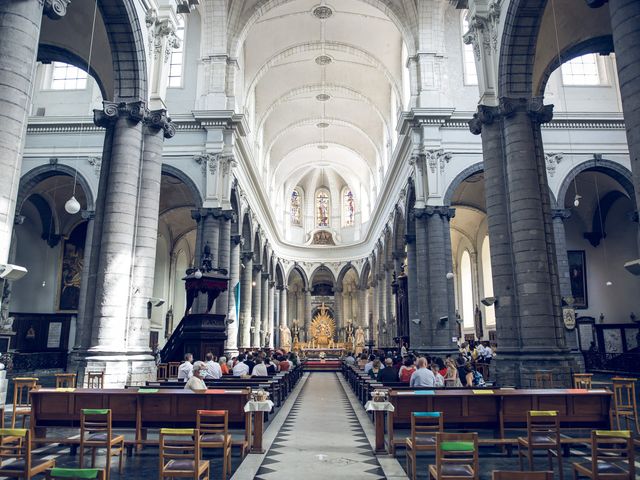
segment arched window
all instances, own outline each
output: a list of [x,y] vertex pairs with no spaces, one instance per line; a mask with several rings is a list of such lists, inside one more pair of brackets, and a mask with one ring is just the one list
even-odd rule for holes
[[588,54],[573,59],[562,64],[561,68],[563,85],[574,86],[601,85],[600,71],[598,63],[598,57],[594,54]]
[[52,62],[51,68],[50,87],[53,90],[82,90],[86,89],[87,83],[87,73],[84,71],[72,65],[59,62]]
[[[482,274],[483,282],[484,298],[493,297],[493,285],[491,261],[490,250],[489,237],[485,236],[482,245]],[[492,305],[485,307],[485,317],[487,325],[496,325],[495,307]]]
[[171,49],[169,64],[169,68],[168,87],[182,87],[183,76],[184,58],[185,26],[184,19],[179,14],[175,34],[179,43],[178,48]]
[[[463,48],[463,59],[464,81],[464,85],[478,85],[478,81],[473,44],[467,44],[463,42],[462,46]],[[463,36],[469,32],[469,23],[468,18],[469,14],[468,10],[464,10],[461,15],[462,33]]]
[[329,227],[330,217],[330,205],[329,192],[325,190],[319,190],[316,195],[316,227]]
[[302,202],[300,193],[298,189],[294,189],[291,194],[290,203],[290,219],[291,225],[296,226],[302,226],[302,210],[301,208]]
[[355,222],[355,203],[353,193],[347,186],[343,191],[342,208],[343,212],[342,221],[344,227],[354,226]]
[[462,304],[462,310],[463,326],[466,328],[474,328],[474,311],[473,286],[471,262],[471,258],[469,253],[466,249],[461,256],[460,271],[460,281]]

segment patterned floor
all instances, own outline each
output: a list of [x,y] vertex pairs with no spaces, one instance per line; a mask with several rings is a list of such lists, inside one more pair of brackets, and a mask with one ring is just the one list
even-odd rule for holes
[[334,478],[345,479],[385,479],[383,471],[372,451],[371,446],[342,387],[334,373],[312,373],[306,382],[279,432],[266,455],[255,478],[259,480],[266,480],[288,478],[303,478],[307,480]]

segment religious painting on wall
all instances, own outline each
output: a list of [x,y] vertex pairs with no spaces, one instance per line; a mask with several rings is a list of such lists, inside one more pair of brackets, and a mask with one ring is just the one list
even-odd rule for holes
[[87,223],[83,222],[74,228],[68,238],[63,240],[62,245],[62,261],[60,279],[59,300],[58,307],[60,311],[77,311],[79,303],[79,297],[83,265],[85,244],[87,229]]
[[575,250],[573,251],[568,251],[568,259],[570,278],[571,289],[574,302],[572,306],[577,309],[584,309],[588,308],[588,297],[587,284],[586,267],[585,250]]
[[294,189],[291,195],[290,204],[290,219],[291,225],[297,226],[301,226],[301,197],[299,191],[296,189]]
[[321,191],[317,193],[316,200],[317,224],[318,227],[329,227],[329,197],[327,191]]

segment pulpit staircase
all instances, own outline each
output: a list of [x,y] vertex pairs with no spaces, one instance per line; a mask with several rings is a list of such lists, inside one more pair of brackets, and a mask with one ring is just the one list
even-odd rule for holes
[[195,360],[204,360],[206,353],[210,352],[218,356],[222,355],[224,350],[224,344],[227,338],[225,331],[225,315],[207,314],[189,314],[182,319],[161,351],[160,355],[163,363],[183,360],[184,353],[192,353]]

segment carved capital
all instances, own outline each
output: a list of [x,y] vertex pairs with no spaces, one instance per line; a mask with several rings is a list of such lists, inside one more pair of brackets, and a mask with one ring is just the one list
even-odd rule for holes
[[163,130],[165,138],[172,138],[176,132],[176,128],[170,117],[168,117],[165,109],[158,109],[160,110],[147,111],[144,120],[145,125],[149,128],[157,132]]
[[470,130],[472,134],[477,135],[481,134],[482,130],[482,125],[490,125],[494,123],[494,121],[498,119],[500,115],[500,111],[498,107],[495,107],[483,105],[479,105],[475,114],[474,114],[472,119],[468,122]]
[[443,206],[427,206],[421,209],[416,209],[416,218],[427,217],[431,217],[435,215],[438,215],[449,220],[455,217],[455,208],[451,208],[450,206],[445,205]]
[[253,269],[255,273],[260,273],[262,270],[262,264],[258,263],[254,263],[256,262],[256,260],[254,256],[252,256],[253,260],[254,260]]
[[238,234],[234,234],[236,235],[231,235],[231,241],[236,245],[241,245],[244,243],[243,240],[242,236]]
[[432,150],[426,150],[424,153],[427,163],[432,173],[435,173],[437,168],[439,167],[440,172],[443,173],[445,169],[445,165],[451,160],[452,154],[444,151],[443,149],[436,149]]
[[543,101],[543,97],[521,98],[500,97],[500,112],[506,119],[517,113],[527,113],[533,121],[541,124],[546,123],[551,121],[553,117],[553,105],[544,105]]
[[545,158],[546,168],[549,176],[553,177],[555,174],[557,166],[563,159],[563,153],[545,153]]
[[253,261],[254,259],[254,255],[252,251],[243,251],[241,254],[241,258],[243,262]]
[[103,101],[103,110],[94,109],[94,122],[96,126],[106,128],[114,124],[119,118],[123,117],[136,124],[144,120],[147,111],[145,102],[140,101],[136,102],[117,102]]
[[71,0],[44,0],[43,7],[44,7],[43,11],[45,15],[53,20],[57,20],[60,19],[66,15],[68,6],[71,2]]

